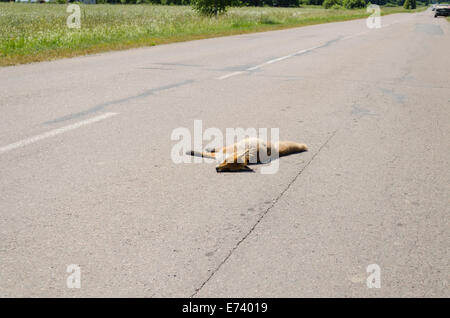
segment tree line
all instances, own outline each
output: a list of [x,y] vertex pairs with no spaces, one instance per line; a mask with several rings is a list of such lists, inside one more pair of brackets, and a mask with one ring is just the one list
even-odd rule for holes
[[[260,7],[264,6],[279,7],[298,7],[302,5],[323,5],[325,0],[208,0],[202,0],[205,2],[214,2],[218,3],[222,2],[226,2],[228,6],[251,6]],[[196,2],[196,0],[97,0],[96,2],[100,4],[106,3],[117,4],[146,4],[179,5],[190,5]],[[407,2],[406,6],[411,6],[411,4],[416,2],[415,0],[361,0],[362,2],[380,5],[404,6],[405,1]],[[429,0],[422,0],[416,4],[426,5],[430,4]],[[12,0],[0,0],[0,2],[9,2]],[[344,0],[337,0],[337,2],[342,4]],[[73,2],[71,0],[66,2]]]
[[[227,4],[228,5],[237,6],[252,6],[259,7],[263,6],[282,7],[298,7],[302,5],[323,5],[324,0],[230,0],[226,0]],[[97,3],[133,4],[148,3],[154,4],[173,5],[189,5],[196,1],[194,0],[97,0]],[[403,6],[406,0],[362,0],[367,4],[388,5]],[[430,0],[425,0],[416,2],[419,4],[428,5]],[[211,0],[211,2],[216,2],[218,3],[224,0]]]

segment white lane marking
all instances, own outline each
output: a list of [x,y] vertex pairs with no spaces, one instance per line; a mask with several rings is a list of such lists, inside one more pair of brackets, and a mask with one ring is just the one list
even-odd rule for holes
[[237,71],[239,72],[235,72],[228,74],[225,75],[217,78],[217,79],[222,80],[233,76],[238,75],[244,72],[240,71]]
[[[255,66],[248,68],[244,71],[239,71],[227,74],[223,76],[219,77],[215,79],[222,80],[238,75],[251,71],[253,71],[263,67],[267,65],[282,61],[291,57],[311,51],[316,49],[319,48],[325,44],[320,44],[320,45],[313,47],[301,50],[291,54],[270,60]],[[369,33],[371,31],[364,31],[352,35],[346,36],[340,39],[341,40],[346,40],[359,36]],[[399,21],[397,21],[392,23],[382,26],[382,28],[387,27],[394,24],[399,23]]]
[[6,152],[18,148],[37,142],[41,140],[61,134],[65,132],[79,128],[83,126],[97,122],[113,116],[117,115],[118,113],[109,112],[99,116],[95,117],[73,124],[56,129],[49,131],[45,133],[28,138],[22,140],[2,147],[0,147],[0,153]]
[[282,61],[284,60],[295,56],[301,54],[314,50],[322,46],[324,44],[320,45],[298,51],[291,54],[270,60],[255,66],[247,68],[245,71],[239,71],[227,74],[223,76],[219,77],[215,79],[221,80],[229,78],[238,75],[251,71],[253,71],[261,68],[267,65]]
[[346,36],[340,39],[342,40],[346,40],[357,37],[361,35],[369,33],[369,31],[363,31],[365,32],[361,32],[353,35]]
[[267,63],[263,63],[249,68],[245,71],[252,71],[260,68],[262,67]]
[[325,44],[324,42],[323,44],[313,47],[307,49],[303,49],[292,54],[291,55],[291,56],[295,56],[296,55],[305,53],[309,51],[315,50],[315,49],[319,48]]

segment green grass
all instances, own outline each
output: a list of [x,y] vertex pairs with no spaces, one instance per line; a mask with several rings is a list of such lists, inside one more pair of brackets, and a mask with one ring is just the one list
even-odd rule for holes
[[[66,11],[67,5],[51,4],[32,4],[0,3],[0,66],[18,64],[120,49],[234,34],[263,31],[368,17],[365,9],[355,10],[326,10],[320,7],[288,8],[232,8],[224,15],[217,18],[200,17],[188,6],[127,5],[81,5],[81,29],[69,29],[66,25],[66,20],[69,15]],[[405,12],[402,7],[382,8],[382,14]]]

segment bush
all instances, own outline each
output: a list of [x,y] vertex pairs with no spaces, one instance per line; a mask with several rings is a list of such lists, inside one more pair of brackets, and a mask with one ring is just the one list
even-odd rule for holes
[[404,8],[407,9],[416,9],[416,0],[405,0],[404,4],[403,5]]
[[321,5],[323,4],[323,0],[300,0],[301,4],[306,5]]
[[273,1],[273,6],[282,7],[299,7],[300,3],[300,1],[298,0],[275,0],[277,1]]
[[192,0],[191,3],[194,9],[200,13],[201,14],[209,16],[217,16],[217,15],[225,12],[227,6],[231,5],[231,1],[229,0]]
[[299,7],[300,5],[300,0],[232,0],[234,1],[230,4],[233,6],[263,6],[282,7]]
[[364,0],[343,0],[343,6],[348,9],[361,8],[365,8],[366,6],[366,4]]
[[324,0],[323,2],[323,6],[327,9],[328,9],[334,6],[335,5],[342,5],[342,0]]
[[335,10],[339,10],[344,8],[340,5],[336,4],[332,6],[331,9]]

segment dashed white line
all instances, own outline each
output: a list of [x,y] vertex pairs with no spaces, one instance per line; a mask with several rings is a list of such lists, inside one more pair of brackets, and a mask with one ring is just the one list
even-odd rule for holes
[[291,57],[294,55],[291,54],[289,55],[288,55],[278,58],[273,59],[266,62],[266,64],[270,64],[278,62]]
[[[227,74],[217,78],[215,79],[222,80],[238,75],[243,74],[247,72],[256,70],[268,65],[278,62],[279,62],[297,55],[305,53],[316,49],[321,47],[323,44],[317,46],[301,50],[291,54],[270,60],[255,66],[248,68],[247,69],[243,71],[239,71]],[[359,33],[343,37],[341,40],[346,40],[362,35],[369,33],[371,31],[364,31]],[[383,28],[394,24],[399,23],[399,21],[397,21],[383,26]]]
[[245,71],[252,71],[260,68],[262,67],[267,63],[263,63],[249,68]]
[[361,35],[363,35],[368,33],[371,31],[365,31],[363,32],[362,32],[351,35],[341,38],[341,40],[345,40],[357,37]]
[[240,71],[237,71],[239,72],[235,72],[227,74],[223,76],[217,78],[217,79],[222,80],[233,76],[238,75],[244,72]]
[[269,65],[274,63],[279,62],[297,55],[305,53],[316,49],[320,47],[321,45],[301,50],[288,55],[273,59],[260,64],[252,67],[250,67],[243,71],[239,71],[227,74],[217,78],[215,79],[222,80],[238,75],[251,71],[253,71],[261,68],[267,65]]
[[1,147],[0,148],[0,153],[2,153],[16,149],[42,140],[48,138],[61,134],[65,132],[79,128],[83,126],[97,122],[113,116],[117,115],[118,113],[109,112],[99,116],[95,117],[76,123],[66,126],[52,130],[42,134],[27,138],[17,142]]

